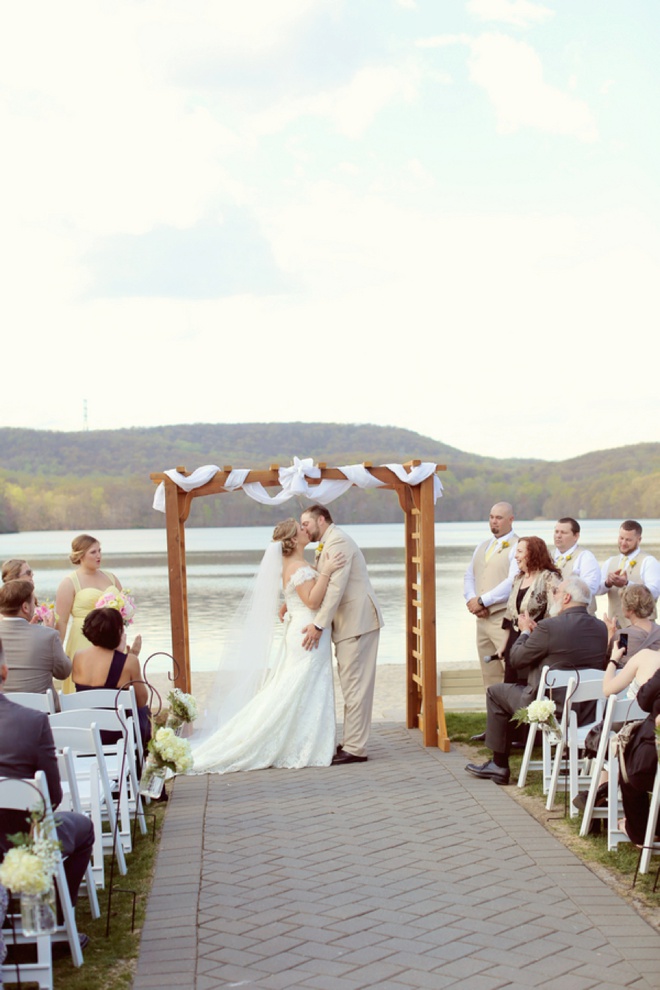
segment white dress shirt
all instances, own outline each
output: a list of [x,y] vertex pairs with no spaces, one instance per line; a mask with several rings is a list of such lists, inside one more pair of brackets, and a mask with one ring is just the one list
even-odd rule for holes
[[[497,538],[491,538],[486,549],[486,554],[495,545],[494,553],[503,552],[500,548],[504,542],[511,542],[508,552],[509,562],[509,570],[507,578],[491,589],[485,592],[481,596],[485,608],[507,601],[512,587],[513,581],[519,569],[515,556],[517,537],[511,530],[509,533]],[[482,545],[481,543],[474,552],[464,578],[464,597],[466,602],[476,597],[476,591],[474,573],[474,560],[477,552]]]
[[561,570],[561,565],[556,562],[562,557],[562,564],[574,558],[572,574],[584,581],[588,586],[592,596],[598,595],[601,582],[601,569],[594,555],[590,551],[580,548],[577,542],[572,548],[563,554],[555,547],[554,552],[554,562]]

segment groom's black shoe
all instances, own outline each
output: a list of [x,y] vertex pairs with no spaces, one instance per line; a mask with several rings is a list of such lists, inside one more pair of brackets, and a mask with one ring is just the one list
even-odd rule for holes
[[357,756],[342,749],[332,758],[331,765],[342,765],[352,763],[359,763],[366,762],[368,758],[367,756]]
[[342,744],[338,744],[336,748],[336,754],[339,754],[343,752],[343,748]]

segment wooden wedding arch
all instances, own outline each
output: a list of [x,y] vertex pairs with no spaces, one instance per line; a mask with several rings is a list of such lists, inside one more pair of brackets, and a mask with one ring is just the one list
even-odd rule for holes
[[[364,463],[364,468],[383,485],[379,487],[395,491],[404,514],[405,530],[406,642],[406,698],[407,728],[420,728],[425,746],[449,750],[443,702],[437,694],[434,475],[430,475],[418,484],[403,482],[390,468]],[[151,473],[150,478],[157,485],[164,484],[172,640],[172,653],[178,664],[177,687],[186,692],[190,691],[192,682],[190,656],[185,540],[185,525],[194,498],[230,492],[224,487],[233,468],[225,465],[206,483],[189,491],[182,489],[165,473]],[[259,483],[266,488],[280,485],[278,465],[272,465],[268,470],[250,470],[244,483]],[[319,478],[307,480],[310,488],[324,480],[347,480],[341,470],[318,463]],[[417,459],[403,465],[408,472],[423,463]],[[183,466],[175,470],[184,477],[190,475]],[[446,471],[445,465],[436,465],[435,471]]]

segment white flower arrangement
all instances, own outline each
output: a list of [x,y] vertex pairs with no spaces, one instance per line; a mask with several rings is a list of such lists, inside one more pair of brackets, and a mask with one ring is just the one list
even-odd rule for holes
[[195,699],[192,695],[184,693],[179,688],[175,688],[169,692],[167,699],[169,704],[169,711],[166,724],[167,727],[172,728],[176,731],[183,723],[191,723],[198,717],[198,707]]
[[523,724],[536,724],[545,730],[560,733],[560,727],[556,719],[556,710],[554,701],[548,699],[534,700],[526,707],[520,709],[515,712],[512,718],[518,725]]
[[140,793],[155,797],[159,796],[166,777],[176,773],[185,773],[193,767],[193,759],[189,741],[178,736],[173,728],[165,726],[158,728],[148,744],[149,754],[142,775],[140,783]]
[[31,834],[20,833],[7,837],[15,844],[6,853],[0,867],[0,883],[11,890],[15,894],[40,895],[49,893],[53,885],[53,877],[56,867],[60,844],[56,839],[46,838],[35,828]]

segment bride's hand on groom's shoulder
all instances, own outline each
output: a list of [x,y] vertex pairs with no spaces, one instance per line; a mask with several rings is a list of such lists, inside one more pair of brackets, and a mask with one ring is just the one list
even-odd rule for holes
[[328,558],[324,563],[322,573],[329,576],[346,565],[346,555],[341,552],[337,552],[336,554]]

